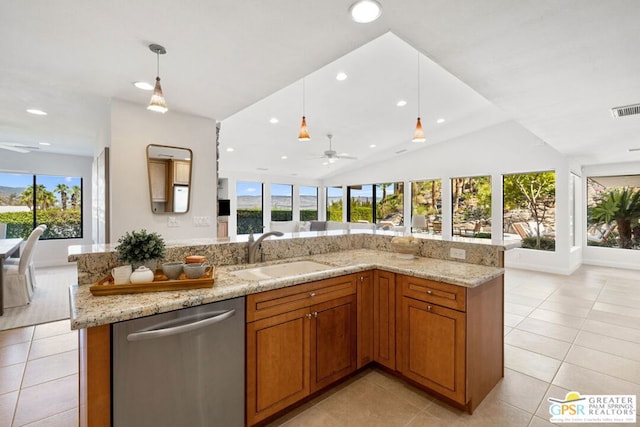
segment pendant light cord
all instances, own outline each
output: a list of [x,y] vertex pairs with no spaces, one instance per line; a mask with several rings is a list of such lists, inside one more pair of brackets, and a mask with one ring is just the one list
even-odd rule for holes
[[305,81],[304,76],[302,80],[303,91],[302,98],[303,116],[305,116]]
[[159,51],[156,51],[157,59],[157,77],[159,77]]
[[417,56],[418,62],[418,68],[417,66],[418,74],[418,117],[420,117],[421,90],[420,75],[420,55],[418,52],[418,58]]

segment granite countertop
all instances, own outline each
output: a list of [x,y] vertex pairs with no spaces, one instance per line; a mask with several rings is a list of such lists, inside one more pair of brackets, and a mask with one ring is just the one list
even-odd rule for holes
[[[199,305],[265,291],[372,269],[379,269],[448,283],[468,287],[475,287],[503,274],[505,269],[422,257],[417,257],[411,260],[399,259],[395,253],[366,249],[355,249],[283,260],[251,265],[234,265],[217,267],[213,288],[110,296],[92,296],[88,286],[79,286],[75,285],[70,287],[71,329],[79,329],[103,325],[155,314]],[[231,272],[263,265],[292,262],[300,260],[309,260],[329,265],[333,267],[322,271],[275,279],[269,279],[257,281],[240,279]]]

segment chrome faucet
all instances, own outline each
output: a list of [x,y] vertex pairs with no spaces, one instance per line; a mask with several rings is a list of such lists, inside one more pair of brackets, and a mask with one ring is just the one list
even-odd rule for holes
[[283,236],[283,233],[279,231],[269,231],[271,232],[263,233],[256,241],[254,238],[253,232],[250,233],[248,241],[248,263],[251,264],[256,262],[255,260],[258,248],[263,240],[270,236],[279,236],[277,237]]

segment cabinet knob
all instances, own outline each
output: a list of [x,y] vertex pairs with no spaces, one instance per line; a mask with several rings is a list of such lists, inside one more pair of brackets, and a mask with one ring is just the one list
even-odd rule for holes
[[310,292],[309,295],[311,297],[315,297],[316,295],[316,293],[314,292]]
[[430,305],[428,306],[427,307],[427,311],[431,311],[432,307]]
[[316,311],[317,312],[313,312],[313,317],[316,318],[318,317],[318,312]]
[[432,290],[428,289],[427,292],[427,294],[432,294]]
[[311,319],[312,317],[313,316],[309,313],[305,315],[306,318]]

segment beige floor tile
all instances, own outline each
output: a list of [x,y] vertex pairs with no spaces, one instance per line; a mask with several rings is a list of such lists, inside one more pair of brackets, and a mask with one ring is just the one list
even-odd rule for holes
[[578,332],[578,329],[568,327],[533,318],[528,317],[517,325],[517,329],[560,340],[568,342],[573,342]]
[[425,408],[431,404],[434,398],[425,392],[414,387],[399,379],[379,370],[374,370],[365,377],[366,380],[381,387],[391,394],[402,399],[420,409]]
[[16,410],[15,425],[20,426],[47,418],[73,409],[78,407],[78,376],[77,374],[22,389]]
[[519,295],[525,297],[540,299],[545,299],[549,297],[555,290],[549,290],[530,285],[524,285],[517,288],[510,292],[511,295]]
[[505,302],[505,313],[509,313],[521,316],[526,316],[530,314],[535,308],[530,306],[514,303]]
[[561,313],[567,315],[584,318],[586,318],[591,309],[591,308],[573,306],[568,304],[564,302],[560,302],[552,301],[547,300],[538,307],[541,309]]
[[564,359],[571,346],[571,344],[567,342],[524,331],[515,328],[512,332],[505,337],[505,343],[514,346],[538,353],[560,360]]
[[566,362],[586,368],[628,381],[640,385],[640,362],[635,361],[594,349],[573,345],[565,359]]
[[26,363],[20,363],[2,367],[0,369],[0,394],[16,391],[20,388],[25,367]]
[[77,349],[78,345],[78,335],[76,331],[73,332],[61,334],[33,340],[29,354],[29,360],[33,360],[39,358]]
[[68,319],[39,325],[35,327],[34,339],[39,339],[47,337],[75,332],[77,335],[77,331],[72,331],[70,325],[70,321]]
[[573,307],[591,309],[594,304],[594,300],[585,299],[570,297],[565,296],[554,293],[544,302],[550,302],[555,303],[562,304],[567,307]]
[[556,373],[561,363],[560,361],[546,356],[506,344],[504,353],[505,359],[505,367],[544,381],[550,382]]
[[551,427],[557,425],[552,423],[548,421],[548,418],[546,419],[541,418],[536,416],[535,415],[529,424],[529,427]]
[[63,412],[41,420],[26,425],[25,427],[66,427],[79,426],[79,412],[78,408],[73,408],[73,409]]
[[544,303],[545,298],[539,297],[534,297],[519,295],[511,293],[505,293],[505,303],[511,303],[518,304],[531,307],[535,307],[539,306],[543,301]]
[[574,286],[570,286],[564,287],[556,291],[555,295],[559,296],[563,296],[572,298],[595,301],[599,294],[600,290],[589,290],[582,288],[579,284]]
[[622,357],[640,362],[640,343],[620,339],[583,330],[578,335],[574,343],[574,344],[616,355]]
[[615,394],[619,395],[624,394],[640,394],[640,386],[636,384],[579,366],[565,362],[561,366],[551,384],[553,384],[568,390],[577,391],[583,394]]
[[323,410],[333,418],[339,420],[349,426],[403,426],[410,422],[420,411],[420,409],[404,400],[390,393],[385,389],[370,381],[365,378],[353,383],[348,387],[340,391],[329,398],[319,403],[314,407]]
[[580,317],[577,317],[553,311],[538,308],[532,312],[529,316],[529,318],[541,320],[551,323],[557,324],[577,329],[581,327],[585,319]]
[[[567,393],[572,390],[567,389],[553,385],[550,385],[543,398],[538,408],[535,413],[535,416],[548,421],[551,416],[549,412],[551,402],[547,399],[551,398],[558,399],[564,399]],[[574,390],[580,392],[579,390]]]
[[0,394],[0,426],[11,426],[18,397],[18,390],[10,393]]
[[606,336],[611,336],[611,337],[629,341],[640,344],[640,329],[636,329],[617,325],[613,325],[610,323],[594,320],[587,319],[582,328],[583,330]]
[[525,317],[523,316],[518,315],[509,313],[504,313],[504,325],[510,327],[516,327],[519,323],[525,319]]
[[0,352],[0,367],[6,366],[18,363],[22,363],[26,362],[29,351],[30,346],[30,342],[24,342],[3,347]]
[[504,326],[504,331],[503,329],[504,335],[504,336],[508,335],[513,329],[513,328],[508,326]]
[[504,402],[526,411],[530,413],[534,413],[538,407],[548,387],[548,383],[510,369],[505,369],[504,377],[491,392],[495,397]]
[[27,387],[78,373],[78,352],[74,350],[28,361],[26,366],[23,383],[23,387]]
[[497,426],[522,427],[527,426],[532,416],[532,414],[508,404],[498,399],[490,399],[487,397],[480,405],[472,415],[449,406],[441,402],[437,401],[415,417],[409,425],[411,427],[438,426],[470,426],[493,427]]
[[640,322],[638,318],[607,311],[595,310],[594,308],[589,314],[587,318],[589,320],[594,320],[603,322],[608,323],[612,325],[621,326],[640,330]]
[[640,324],[640,309],[623,306],[621,305],[611,304],[600,302],[596,302],[594,305],[593,310],[614,313],[620,315],[632,317],[636,319],[636,322]]
[[28,342],[32,339],[34,328],[32,325],[31,327],[19,328],[1,331],[0,332],[0,349],[2,347],[19,343]]
[[333,427],[347,426],[342,422],[334,418],[327,412],[315,406],[310,408],[309,408],[282,424],[273,423],[268,425],[271,427],[281,426],[286,427]]

